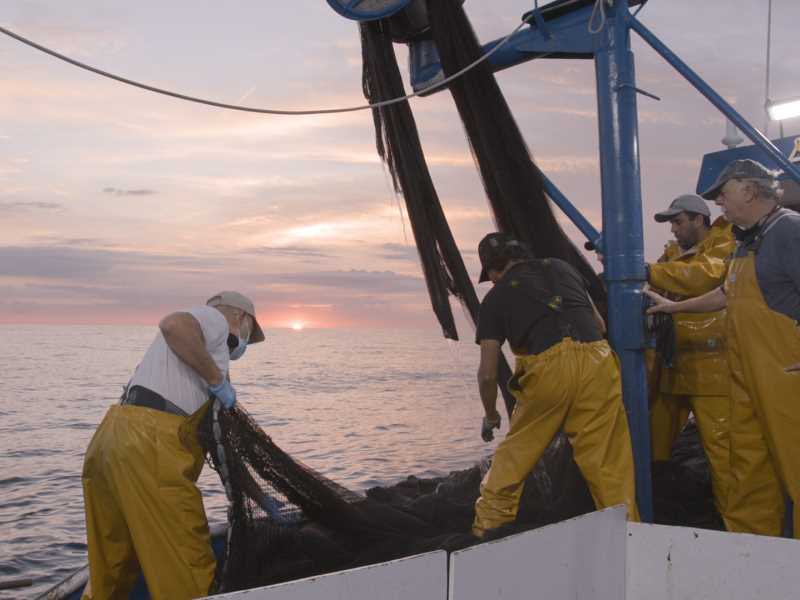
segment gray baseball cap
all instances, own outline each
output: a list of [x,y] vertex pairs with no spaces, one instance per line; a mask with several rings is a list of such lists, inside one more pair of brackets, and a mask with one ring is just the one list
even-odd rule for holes
[[727,182],[733,179],[759,179],[772,180],[776,178],[777,173],[768,169],[762,164],[751,159],[739,159],[731,162],[724,168],[713,185],[700,195],[707,200],[713,200],[718,196],[721,189]]
[[661,223],[669,221],[682,212],[688,212],[695,213],[710,217],[710,211],[705,201],[699,196],[692,194],[685,194],[674,199],[667,210],[654,214],[655,221]]
[[263,332],[256,318],[254,304],[249,298],[238,292],[232,291],[222,291],[208,299],[206,304],[213,307],[222,306],[228,306],[239,309],[252,317],[253,321],[253,329],[247,343],[252,344],[264,341],[265,337]]

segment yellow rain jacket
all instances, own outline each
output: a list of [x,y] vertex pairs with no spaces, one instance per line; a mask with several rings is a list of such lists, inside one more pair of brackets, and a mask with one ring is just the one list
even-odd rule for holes
[[[665,394],[713,396],[728,395],[728,380],[724,346],[725,328],[725,311],[692,314],[684,313],[673,315],[676,340],[676,354],[674,367],[661,369],[659,390]],[[649,282],[652,287],[667,293],[674,299],[690,298],[702,295],[718,287],[724,282],[728,261],[735,247],[731,226],[722,216],[713,223],[707,237],[693,248],[682,253],[677,243],[670,244],[659,262],[650,266]]]

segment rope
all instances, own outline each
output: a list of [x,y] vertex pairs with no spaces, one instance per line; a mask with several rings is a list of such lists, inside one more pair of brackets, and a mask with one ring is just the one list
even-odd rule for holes
[[384,107],[406,101],[412,98],[426,94],[434,90],[445,86],[455,79],[463,75],[485,61],[506,44],[510,39],[516,33],[534,17],[533,13],[522,21],[516,28],[489,51],[464,68],[448,77],[421,90],[404,96],[379,102],[348,107],[301,110],[289,110],[249,107],[240,105],[224,103],[192,96],[160,88],[123,77],[86,64],[48,48],[5,28],[0,27],[0,32],[35,49],[80,68],[124,84],[182,100],[224,109],[263,114],[282,115],[315,115],[344,113]]
[[[604,29],[607,19],[605,8],[605,0],[596,0],[587,27],[589,33],[593,35],[599,33]],[[599,14],[599,25],[595,28],[594,24],[597,18]]]

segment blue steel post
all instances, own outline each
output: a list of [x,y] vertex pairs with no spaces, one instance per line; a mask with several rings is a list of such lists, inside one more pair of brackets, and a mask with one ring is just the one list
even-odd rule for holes
[[603,29],[597,36],[598,45],[595,56],[597,86],[603,223],[603,250],[609,297],[609,339],[621,361],[623,393],[632,439],[636,472],[637,500],[642,520],[653,521],[652,502],[649,415],[646,373],[644,358],[644,320],[641,288],[646,278],[644,266],[643,233],[634,60],[630,47],[630,36],[627,23],[628,9],[626,2],[615,2],[613,7],[607,8],[607,20]]

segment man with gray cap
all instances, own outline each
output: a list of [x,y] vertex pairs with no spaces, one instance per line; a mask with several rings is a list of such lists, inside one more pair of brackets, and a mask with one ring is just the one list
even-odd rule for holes
[[[702,443],[709,461],[715,506],[724,517],[729,475],[729,423],[730,415],[727,367],[724,351],[724,310],[697,314],[680,313],[673,316],[674,352],[664,351],[656,356],[650,373],[651,399],[650,411],[651,439],[654,460],[669,460],[673,443],[684,423],[690,409],[694,413]],[[700,196],[686,194],[674,199],[667,210],[654,214],[655,221],[661,223],[669,222],[676,241],[668,244],[658,262],[648,266],[648,283],[675,300],[700,296],[722,284],[735,245],[730,223],[722,216],[711,225],[709,207]],[[657,351],[663,347],[657,344]]]
[[800,215],[780,207],[781,190],[775,173],[755,161],[747,159],[731,162],[702,196],[716,202],[733,225],[737,242],[724,285],[700,297],[674,303],[649,291],[656,304],[649,312],[707,312],[727,307],[726,328],[726,349],[730,379],[731,415],[731,475],[725,522],[729,530],[777,536],[782,534],[784,519],[784,495],[788,494],[794,504],[794,538],[800,537],[800,375],[794,368],[800,361]]
[[203,465],[203,453],[195,434],[213,396],[229,409],[236,403],[236,393],[228,378],[229,361],[241,357],[248,344],[264,341],[264,334],[256,318],[253,303],[239,292],[225,291],[210,298],[205,305],[170,314],[160,321],[158,334],[130,379],[120,405],[111,406],[94,435],[84,458],[83,479],[90,572],[90,582],[82,598],[126,598],[142,570],[152,598],[185,599],[208,595],[216,567],[201,496],[195,484]]

